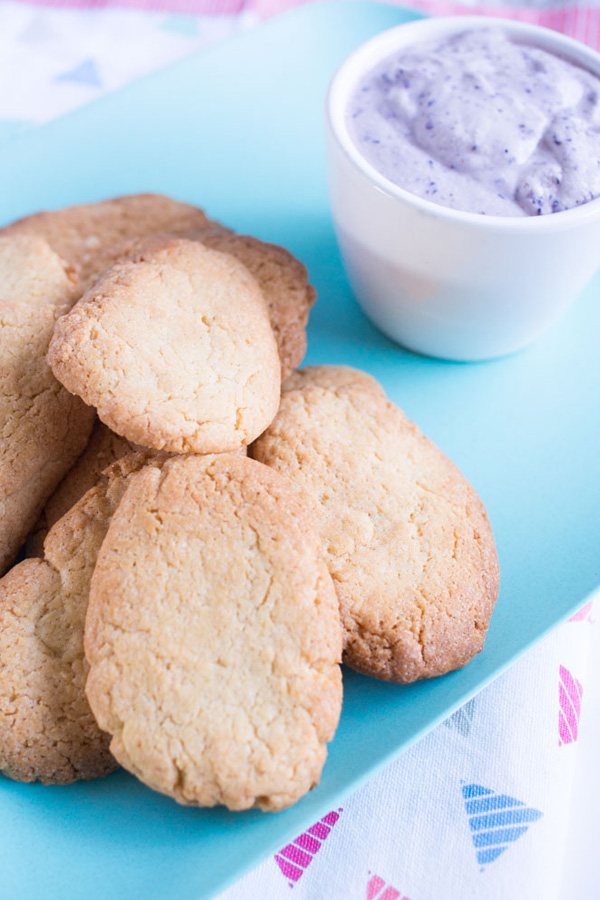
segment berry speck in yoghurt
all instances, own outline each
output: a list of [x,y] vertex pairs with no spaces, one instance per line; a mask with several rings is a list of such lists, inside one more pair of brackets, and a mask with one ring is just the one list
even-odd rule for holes
[[357,86],[347,112],[351,137],[367,161],[389,180],[416,195],[446,207],[481,214],[507,216],[542,215],[570,209],[600,196],[600,79],[584,69],[538,47],[509,39],[499,28],[480,28],[403,49],[370,72]]

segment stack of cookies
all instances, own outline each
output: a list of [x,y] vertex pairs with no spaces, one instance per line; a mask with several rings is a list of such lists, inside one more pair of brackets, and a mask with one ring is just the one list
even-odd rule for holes
[[[120,764],[150,786],[185,804],[278,810],[291,805],[317,783],[342,709],[341,661],[370,676],[403,683],[442,674],[465,664],[481,650],[498,590],[498,566],[490,524],[480,499],[454,465],[389,400],[368,374],[336,365],[298,369],[306,348],[305,327],[315,294],[303,265],[284,249],[230,231],[197,209],[164,197],[140,195],[28,217],[0,231],[0,409],[0,769],[12,779],[58,784],[104,775]],[[13,564],[25,539],[27,559]]]

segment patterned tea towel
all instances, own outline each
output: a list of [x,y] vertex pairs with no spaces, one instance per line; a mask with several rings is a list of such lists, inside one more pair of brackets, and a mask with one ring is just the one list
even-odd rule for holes
[[556,630],[492,684],[322,819],[220,896],[218,900],[287,900],[562,900],[593,900],[600,896],[600,871],[595,850],[600,829],[600,781],[597,763],[600,729],[600,638],[591,601],[574,618]]

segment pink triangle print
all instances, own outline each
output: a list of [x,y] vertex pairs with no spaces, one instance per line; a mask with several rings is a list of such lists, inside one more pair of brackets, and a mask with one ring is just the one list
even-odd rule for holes
[[574,743],[577,739],[583,689],[580,683],[567,668],[561,665],[559,669],[559,746],[566,744]]
[[569,618],[568,622],[579,622],[588,620],[587,621],[591,624],[595,623],[592,617],[593,607],[593,600],[589,600],[578,612],[576,612],[573,616]]
[[366,900],[409,900],[409,898],[401,894],[401,892],[391,885],[386,883],[384,879],[377,875],[373,874],[369,880],[367,887]]
[[288,880],[290,887],[297,883],[329,835],[331,830],[338,820],[342,811],[341,807],[336,811],[332,811],[276,854],[274,858],[282,873]]

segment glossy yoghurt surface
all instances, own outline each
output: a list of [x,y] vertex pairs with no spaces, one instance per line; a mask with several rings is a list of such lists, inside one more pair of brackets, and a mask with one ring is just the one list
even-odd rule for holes
[[391,181],[410,192],[445,207],[481,214],[507,216],[543,215],[573,208],[600,196],[600,79],[577,65],[530,44],[513,41],[500,28],[479,28],[405,48],[382,62],[362,79],[349,103],[347,114],[350,134],[365,159]]

